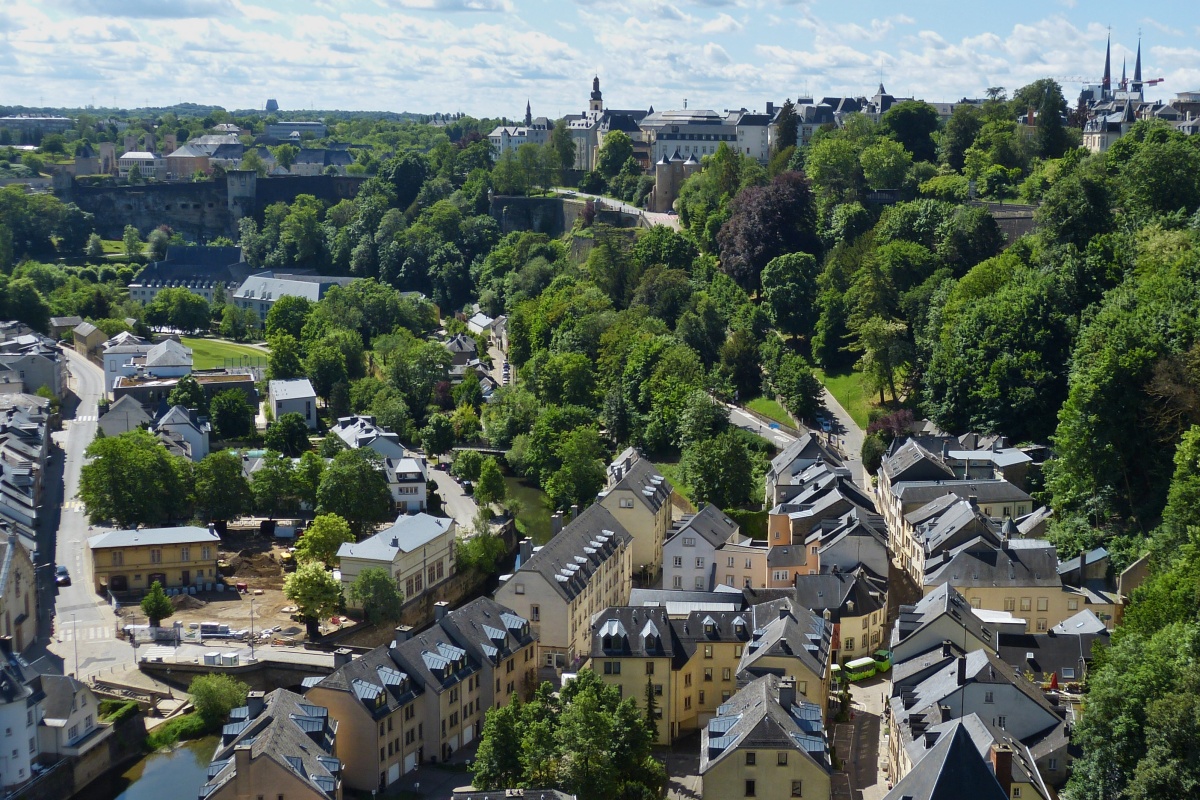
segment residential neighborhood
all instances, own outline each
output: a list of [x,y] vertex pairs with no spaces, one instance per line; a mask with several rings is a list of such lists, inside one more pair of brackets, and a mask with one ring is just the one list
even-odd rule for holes
[[[401,798],[938,800],[965,797],[1101,800],[1193,796],[1200,554],[1200,90],[1165,28],[1068,4],[1056,16],[1002,7],[967,25],[918,6],[882,20],[846,8],[701,4],[530,9],[532,3],[401,4],[333,16],[323,4],[302,4],[307,26],[257,0],[216,8],[127,9],[130,42],[166,41],[190,64],[194,21],[238,44],[250,30],[281,53],[308,41],[312,64],[245,56],[169,104],[148,71],[142,98],[107,78],[106,42],[122,32],[87,9],[19,0],[0,28],[29,64],[33,38],[68,58],[52,29],[78,40],[88,72],[118,93],[89,101],[51,72],[32,106],[26,67],[7,66],[16,93],[0,107],[0,719],[4,797],[127,800],[194,794],[202,800]],[[330,28],[344,36],[335,60],[323,49]],[[397,69],[418,77],[385,97]]]

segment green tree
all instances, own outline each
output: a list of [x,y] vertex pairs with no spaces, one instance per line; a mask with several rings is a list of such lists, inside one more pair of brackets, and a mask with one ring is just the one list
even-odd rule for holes
[[344,352],[331,345],[322,343],[311,348],[305,360],[305,373],[312,383],[314,390],[319,397],[328,399],[333,386],[349,380]]
[[81,469],[79,495],[87,509],[89,518],[94,524],[110,520],[123,527],[130,528],[140,525],[153,525],[190,513],[189,463],[182,458],[170,455],[154,436],[143,428],[111,437],[97,438],[87,447],[86,454],[90,460]]
[[770,310],[775,325],[783,332],[794,335],[811,336],[818,316],[817,305],[819,266],[815,258],[808,253],[794,253],[781,256],[771,260],[764,269],[761,277],[763,298]]
[[311,509],[317,507],[317,491],[326,466],[324,456],[312,451],[305,451],[295,466],[293,472],[293,486],[300,502]]
[[363,610],[369,624],[377,625],[387,622],[398,622],[401,617],[403,598],[395,580],[385,568],[369,568],[361,571],[350,586],[349,599],[352,605]]
[[854,350],[861,354],[857,367],[866,374],[872,385],[880,392],[880,402],[884,403],[884,390],[888,388],[894,400],[898,397],[896,387],[896,375],[911,359],[911,349],[905,324],[901,321],[872,315],[855,326]]
[[209,405],[205,392],[193,376],[187,375],[181,377],[175,387],[170,393],[167,401],[169,406],[182,406],[188,409],[194,409],[201,415],[207,416],[209,412]]
[[165,258],[167,247],[169,243],[169,234],[161,228],[157,228],[147,236],[147,246],[148,256],[151,261],[159,261]]
[[773,258],[789,253],[802,252],[817,254],[821,253],[821,245],[816,233],[816,209],[807,179],[799,173],[785,172],[775,177],[768,186],[749,188],[739,193],[730,205],[730,217],[721,228],[717,238],[721,254],[721,269],[749,293],[759,289],[761,272]]
[[298,457],[310,447],[308,426],[303,416],[297,412],[290,412],[282,415],[267,427],[264,441],[268,449],[277,451],[288,457]]
[[251,475],[250,483],[256,509],[272,518],[293,510],[296,504],[296,492],[293,480],[292,462],[277,451],[269,450],[263,457],[261,465]]
[[265,333],[270,338],[281,333],[290,335],[298,340],[301,336],[306,321],[312,309],[312,304],[307,298],[293,295],[285,295],[277,299],[273,304],[266,317],[265,324]]
[[776,129],[776,137],[775,150],[777,154],[790,147],[799,145],[799,118],[795,109],[795,104],[788,98],[783,104],[775,121]]
[[227,304],[220,311],[221,321],[218,330],[220,336],[236,341],[246,341],[258,327],[259,317],[253,309],[240,309],[233,305]]
[[477,438],[481,430],[480,418],[475,408],[469,404],[463,403],[458,406],[450,417],[456,440],[466,442]]
[[431,416],[427,424],[421,431],[420,436],[423,448],[428,456],[436,457],[450,451],[454,444],[455,434],[454,426],[449,416],[444,414],[436,414]]
[[592,501],[603,486],[606,478],[604,457],[605,452],[597,430],[591,427],[580,427],[570,432],[556,447],[556,453],[561,465],[545,482],[543,487],[553,503],[560,508],[576,503],[582,507]]
[[342,594],[340,585],[321,562],[312,561],[298,567],[296,571],[286,578],[284,584],[284,596],[296,605],[300,614],[304,617],[309,638],[314,639],[319,637],[318,620],[329,616],[338,610],[342,602]]
[[255,412],[246,399],[245,393],[236,389],[230,389],[216,394],[210,405],[210,414],[214,431],[218,439],[226,440],[247,438],[254,432],[255,422]]
[[196,710],[206,723],[215,726],[225,721],[232,710],[244,705],[249,691],[248,685],[228,675],[222,674],[197,675],[191,682],[188,690]]
[[522,708],[517,696],[513,695],[508,705],[486,709],[484,724],[475,758],[471,763],[472,785],[482,791],[499,790],[518,785],[524,780],[525,770],[522,760]]
[[174,615],[175,609],[159,581],[155,580],[140,604],[142,613],[146,615],[152,627],[157,627],[164,620]]
[[940,161],[954,171],[960,172],[964,169],[966,151],[973,145],[978,134],[983,125],[983,115],[979,108],[972,104],[961,103],[956,105],[940,136],[939,157]]
[[610,132],[604,137],[604,141],[598,152],[596,167],[597,171],[608,178],[612,178],[618,174],[628,159],[633,156],[633,149],[632,140],[622,131],[616,130]]
[[751,500],[753,469],[749,452],[744,442],[732,433],[723,433],[716,437],[695,443],[683,452],[681,466],[685,479],[692,487],[694,494],[693,500],[698,503],[711,503],[723,509],[739,507]]
[[450,473],[461,480],[472,481],[478,480],[484,459],[480,452],[472,450],[462,450],[455,454],[453,463],[451,467]]
[[313,561],[332,567],[338,566],[337,552],[342,544],[354,543],[355,539],[347,522],[337,514],[325,513],[318,515],[306,529],[296,547],[295,555],[297,562],[301,564]]
[[317,492],[317,512],[323,514],[337,514],[347,521],[356,539],[361,539],[370,533],[374,525],[389,518],[393,507],[391,494],[378,455],[368,448],[339,452],[323,473]]
[[253,498],[249,483],[243,473],[241,458],[231,451],[224,450],[211,453],[199,462],[193,470],[195,499],[197,510],[204,520],[233,520],[249,512],[252,508]]
[[506,486],[497,460],[493,457],[488,457],[482,463],[474,491],[474,498],[481,508],[485,508],[497,503],[502,503],[506,495]]
[[549,145],[557,159],[557,166],[560,173],[574,169],[576,153],[576,146],[564,118],[556,121],[553,130],[551,131]]
[[936,146],[932,136],[939,128],[939,117],[935,108],[927,103],[913,100],[894,104],[880,119],[880,131],[900,143],[912,156],[914,161],[933,161],[936,156]]
[[142,255],[143,245],[137,228],[131,225],[126,225],[124,229],[122,241],[127,258],[131,261],[139,259]]
[[268,358],[268,374],[271,380],[281,380],[299,377],[304,375],[304,368],[301,357],[300,345],[297,339],[288,333],[277,333],[269,338],[270,352]]
[[906,177],[912,164],[913,158],[899,142],[883,139],[861,151],[860,158],[864,179],[869,187],[876,190],[902,188]]
[[100,236],[93,232],[88,237],[85,254],[89,260],[103,259],[104,255],[103,242]]
[[276,161],[276,163],[284,169],[289,171],[299,153],[299,148],[287,143],[269,148]]
[[737,398],[744,402],[760,394],[762,377],[759,347],[752,334],[744,330],[734,331],[721,348],[720,365],[721,374],[728,379],[737,393]]

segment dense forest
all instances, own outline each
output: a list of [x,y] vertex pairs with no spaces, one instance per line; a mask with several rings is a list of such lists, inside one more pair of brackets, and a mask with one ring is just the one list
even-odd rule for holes
[[[254,266],[294,265],[363,279],[315,304],[279,303],[266,324],[273,375],[308,374],[334,412],[369,412],[433,455],[479,435],[507,451],[508,466],[541,486],[557,507],[591,499],[603,483],[605,458],[631,443],[669,465],[694,501],[756,509],[768,445],[730,426],[717,400],[774,399],[796,417],[811,419],[820,405],[820,375],[851,371],[877,399],[862,456],[872,465],[910,414],[927,416],[948,431],[980,430],[1052,447],[1040,496],[1055,512],[1049,535],[1065,554],[1104,544],[1119,567],[1150,551],[1152,576],[1135,596],[1110,652],[1098,655],[1079,739],[1085,746],[1067,793],[1072,799],[1185,796],[1200,782],[1200,688],[1193,665],[1200,652],[1200,518],[1200,143],[1155,120],[1139,122],[1105,154],[1088,154],[1062,119],[1067,106],[1057,85],[1044,79],[1008,96],[994,88],[983,105],[961,104],[944,123],[925,103],[901,102],[876,122],[859,114],[818,133],[808,145],[780,147],[765,166],[722,147],[684,185],[677,205],[680,227],[635,232],[604,227],[587,212],[562,240],[524,231],[503,235],[487,211],[488,191],[536,191],[560,183],[572,143],[560,135],[494,162],[480,121],[458,117],[441,126],[361,118],[336,121],[330,134],[373,145],[358,162],[368,178],[357,197],[329,206],[307,196],[242,223],[239,243]],[[0,190],[0,312],[43,329],[49,314],[79,314],[116,330],[125,316],[150,325],[186,313],[190,299],[175,296],[142,310],[122,293],[141,259],[140,242],[129,243],[127,260],[72,267],[39,263],[92,250],[88,216],[54,198]],[[485,404],[472,381],[450,388],[447,351],[427,337],[435,323],[430,306],[399,296],[415,290],[429,297],[446,317],[477,302],[488,314],[509,316],[510,360],[520,379]],[[589,189],[637,201],[647,186],[631,168],[627,142],[613,135],[601,151],[601,169],[583,179]],[[983,201],[1016,200],[1037,206],[1035,233],[1007,242]],[[198,317],[235,335],[257,335],[216,303]],[[189,135],[216,122],[211,118],[161,120]],[[794,140],[796,123],[790,102],[780,118],[781,141]],[[1017,123],[1029,107],[1038,110],[1033,127]]]

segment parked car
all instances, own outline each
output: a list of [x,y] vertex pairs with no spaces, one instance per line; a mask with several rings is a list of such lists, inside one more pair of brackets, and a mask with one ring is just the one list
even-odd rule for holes
[[68,570],[65,565],[57,565],[55,576],[56,585],[61,586],[71,586],[71,578]]

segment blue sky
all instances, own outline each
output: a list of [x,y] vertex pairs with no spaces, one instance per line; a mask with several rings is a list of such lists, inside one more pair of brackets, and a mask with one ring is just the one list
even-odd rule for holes
[[1107,28],[1112,26],[1114,74],[1127,54],[1131,69],[1139,28],[1143,33],[1144,78],[1166,78],[1150,95],[1169,98],[1179,91],[1200,89],[1200,19],[1177,0],[1112,3],[1077,0],[907,3],[843,0],[245,0],[5,0],[0,7],[0,72],[4,103],[32,105],[167,105],[181,100],[237,108],[260,108],[272,96],[285,108],[334,108],[426,112],[460,111],[477,116],[521,116],[528,97],[536,115],[556,116],[584,109],[594,73],[600,76],[607,106],[618,108],[689,107],[762,109],[766,102],[804,95],[873,94],[881,76],[891,94],[943,101],[981,95],[989,85],[1013,89],[1045,75],[1059,78],[1070,103],[1077,96],[1080,78],[1099,79]]

